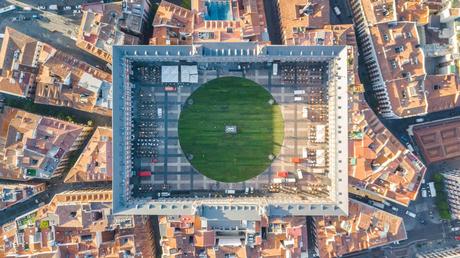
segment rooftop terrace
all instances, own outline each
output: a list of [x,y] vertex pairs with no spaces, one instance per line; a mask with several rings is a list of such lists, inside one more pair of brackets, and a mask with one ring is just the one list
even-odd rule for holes
[[262,0],[226,1],[215,1],[193,0],[191,10],[189,10],[165,1],[161,1],[155,16],[153,23],[154,30],[153,35],[149,42],[153,45],[178,45],[195,44],[203,42],[243,42],[247,41],[268,42],[268,37],[263,2]]

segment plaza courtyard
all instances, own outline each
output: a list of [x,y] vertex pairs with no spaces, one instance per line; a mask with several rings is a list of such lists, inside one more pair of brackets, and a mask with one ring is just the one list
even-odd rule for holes
[[222,182],[241,182],[252,178],[264,172],[273,160],[280,152],[284,136],[284,128],[283,119],[280,107],[267,90],[253,81],[239,77],[223,77],[209,81],[196,90],[186,101],[179,120],[179,139],[182,150],[194,168],[207,177]]

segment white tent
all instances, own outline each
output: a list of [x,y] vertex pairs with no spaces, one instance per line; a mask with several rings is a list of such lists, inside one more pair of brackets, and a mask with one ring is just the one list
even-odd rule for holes
[[317,149],[316,152],[316,165],[319,166],[323,166],[327,165],[325,163],[325,150],[323,149]]
[[181,68],[181,82],[196,83],[198,82],[198,74],[197,65],[182,65]]
[[325,142],[326,134],[326,126],[324,125],[316,125],[316,137],[315,141],[319,143],[321,143]]
[[161,69],[161,79],[162,83],[167,83],[178,82],[179,80],[178,76],[179,76],[178,66],[162,66]]

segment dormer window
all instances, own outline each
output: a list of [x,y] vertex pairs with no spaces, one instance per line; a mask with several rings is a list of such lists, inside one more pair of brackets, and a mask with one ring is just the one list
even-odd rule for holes
[[400,53],[404,51],[404,46],[399,46],[395,48],[395,52],[398,53]]
[[396,69],[397,68],[397,64],[396,60],[391,60],[390,63],[391,61],[391,65],[393,69]]

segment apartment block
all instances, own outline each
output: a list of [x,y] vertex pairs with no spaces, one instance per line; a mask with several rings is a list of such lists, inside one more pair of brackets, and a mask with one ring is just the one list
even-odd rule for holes
[[45,183],[40,183],[36,184],[36,183],[19,184],[0,184],[0,210],[7,208],[16,203],[26,200],[35,195],[45,190],[46,187]]
[[316,37],[315,44],[321,45],[326,43],[333,38],[332,33],[330,32],[319,32],[326,26],[330,25],[330,13],[331,13],[329,1],[319,0],[310,0],[304,1],[296,0],[292,1],[284,0],[279,0],[277,1],[281,30],[282,40],[285,45],[303,45],[301,41],[310,41]]
[[39,71],[39,64],[41,53],[46,52],[46,49],[50,46],[7,27],[5,30],[0,51],[0,92],[24,98],[31,96],[36,84],[36,78]]
[[349,177],[350,191],[356,194],[364,196],[382,198],[406,206],[417,198],[417,194],[426,171],[425,165],[385,127],[373,111],[367,104],[361,92],[353,92],[350,110],[350,131],[349,148],[350,155],[349,170]]
[[[427,24],[437,19],[430,18],[430,6],[424,1],[417,0],[407,1],[384,0],[380,1],[362,0],[352,0],[351,2],[357,34],[362,43],[362,49],[372,86],[379,103],[379,111],[382,116],[389,118],[404,118],[452,108],[455,104],[451,101],[446,104],[440,104],[438,96],[448,95],[452,97],[458,95],[458,79],[450,69],[436,69],[433,67],[442,67],[446,60],[434,66],[430,57],[437,56],[436,51],[442,51],[441,47],[431,42],[434,27]],[[455,56],[455,51],[450,51],[446,56]],[[443,81],[443,77],[449,77],[448,82]],[[427,62],[431,64],[427,67]]]
[[154,4],[152,0],[122,0],[122,17],[119,21],[119,25],[121,30],[129,34],[140,37],[141,41],[142,40],[148,26],[151,21],[153,10],[153,6]]
[[107,116],[111,116],[112,100],[112,78],[110,74],[90,65],[47,44],[30,37],[7,26],[0,53],[0,92],[16,96],[33,99],[36,103],[68,107],[88,112],[98,113]]
[[112,181],[112,132],[111,128],[97,127],[87,145],[73,167],[71,169],[64,180],[65,183],[76,182],[110,181]]
[[340,257],[352,253],[389,244],[398,241],[406,240],[407,236],[403,219],[397,216],[366,204],[350,199],[349,204],[349,216],[330,217],[332,216],[315,217],[314,230],[316,238],[316,246],[317,252],[321,258],[325,258]]
[[0,115],[0,178],[22,180],[37,178],[47,179],[61,174],[67,164],[70,153],[80,147],[84,140],[90,132],[92,128],[52,118],[36,115],[15,108],[5,107],[3,111]]
[[34,99],[35,103],[45,104],[57,106],[62,106],[107,116],[111,116],[112,102],[112,82],[111,74],[94,67],[72,56],[52,48],[41,66],[37,79],[37,86]]
[[442,174],[444,178],[444,185],[445,189],[444,189],[447,193],[449,206],[450,208],[451,214],[453,219],[460,219],[460,170],[456,169],[454,170],[449,171],[442,173]]
[[96,56],[109,63],[113,62],[111,53],[113,45],[137,45],[139,42],[139,38],[121,31],[119,27],[119,22],[122,17],[122,2],[117,2],[115,3],[96,3],[83,5],[83,15],[76,42],[76,45],[80,48]]
[[0,248],[7,257],[25,256],[30,257],[155,257],[155,245],[151,222],[148,217],[136,216],[114,216],[111,211],[111,202],[112,194],[110,190],[87,190],[83,191],[70,191],[57,194],[50,203],[34,211],[16,218],[14,222],[3,225],[0,230],[3,237],[0,241]]
[[183,216],[160,216],[159,221],[161,238],[160,243],[163,250],[163,258],[176,257],[300,257],[307,252],[307,242],[306,217],[268,217],[264,215],[260,216],[248,217],[243,216],[230,220],[226,218],[216,219],[207,219],[196,215],[192,216],[187,215]]
[[197,44],[203,42],[246,42],[250,41],[261,42],[269,42],[263,0],[223,1],[215,1],[191,0],[191,10],[186,9],[166,1],[161,1],[155,16],[153,23],[154,32],[150,42],[151,45],[180,45]]

